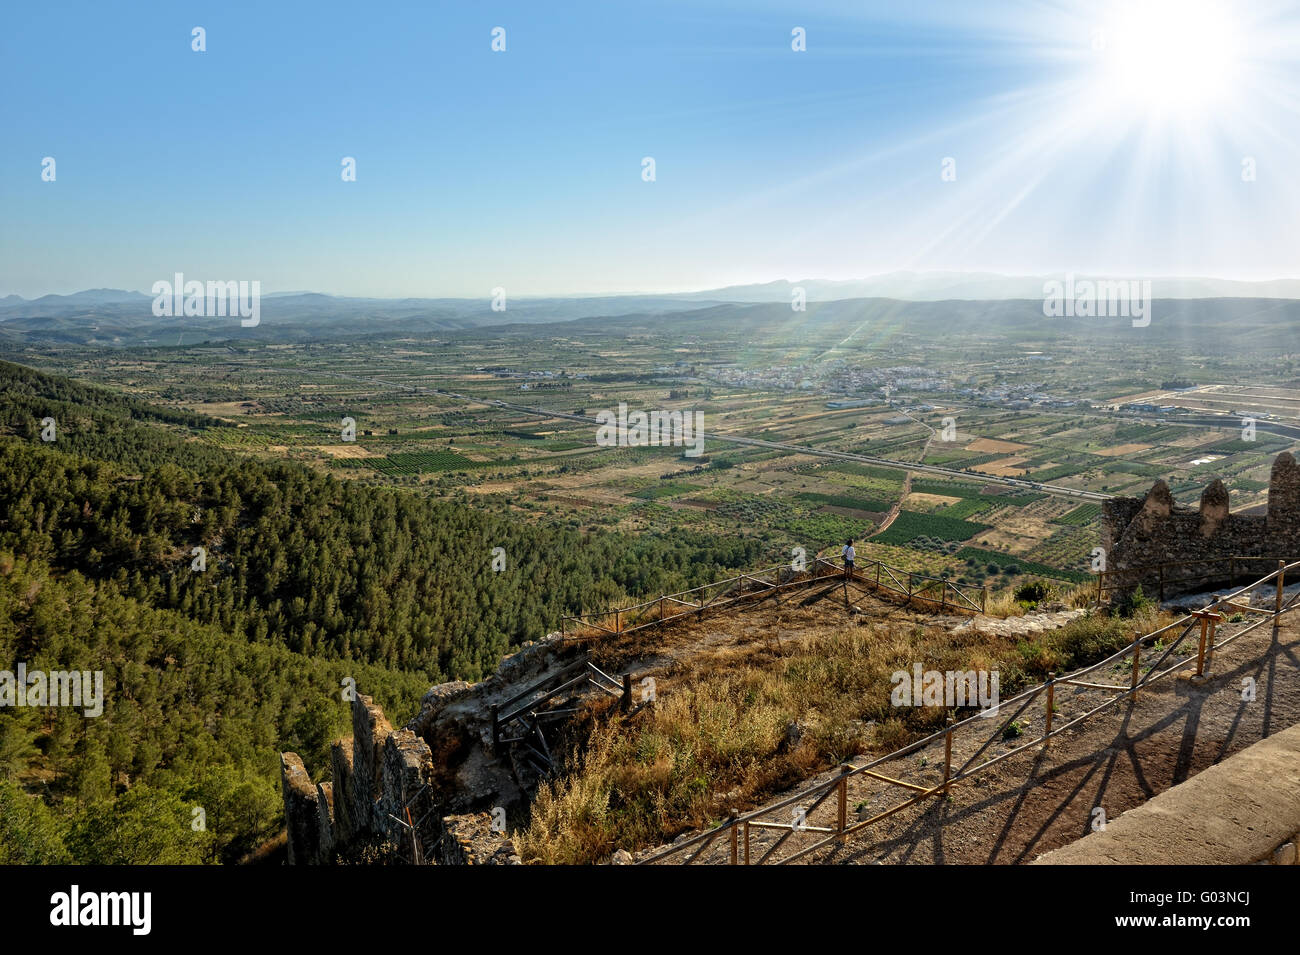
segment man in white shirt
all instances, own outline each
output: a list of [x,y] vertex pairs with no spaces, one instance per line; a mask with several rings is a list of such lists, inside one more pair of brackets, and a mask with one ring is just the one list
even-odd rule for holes
[[853,576],[854,564],[856,554],[853,546],[853,542],[850,538],[842,550],[846,578],[850,578]]

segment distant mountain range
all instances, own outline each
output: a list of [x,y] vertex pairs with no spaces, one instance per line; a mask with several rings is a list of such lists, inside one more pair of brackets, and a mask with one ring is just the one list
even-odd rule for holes
[[[335,296],[303,291],[263,294],[259,327],[242,328],[237,317],[155,317],[152,311],[153,296],[142,292],[103,288],[27,300],[13,294],[0,298],[0,341],[12,344],[67,343],[120,346],[193,344],[200,341],[255,340],[294,341],[315,338],[348,338],[377,335],[433,335],[483,327],[691,313],[720,306],[732,306],[708,313],[718,318],[738,315],[737,307],[780,304],[788,307],[795,288],[803,288],[809,304],[881,299],[905,303],[1042,301],[1044,282],[1065,276],[1007,276],[988,273],[900,272],[859,280],[779,281],[686,293],[510,298],[505,312],[492,310],[490,299],[438,298],[383,299]],[[1248,282],[1207,278],[1152,278],[1151,295],[1157,300],[1229,299],[1300,300],[1300,280]],[[1076,284],[1089,277],[1077,274]]]
[[[702,300],[737,302],[790,301],[794,287],[802,287],[810,302],[864,298],[888,298],[913,301],[1042,299],[1044,282],[1065,279],[1065,273],[1033,276],[1010,276],[993,273],[928,272],[897,272],[856,280],[827,280],[781,281],[721,288],[679,296]],[[1212,278],[1165,277],[1109,274],[1104,276],[1075,274],[1075,281],[1092,280],[1151,279],[1153,297],[1163,299],[1184,299],[1234,297],[1255,298],[1300,298],[1300,279],[1283,279],[1253,282]]]

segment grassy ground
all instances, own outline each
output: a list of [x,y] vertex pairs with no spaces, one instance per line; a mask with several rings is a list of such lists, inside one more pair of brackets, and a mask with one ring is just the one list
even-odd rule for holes
[[792,640],[788,628],[777,642],[759,640],[743,650],[721,646],[669,666],[659,680],[658,702],[623,720],[604,702],[585,710],[572,726],[567,773],[538,791],[528,827],[516,836],[519,849],[527,861],[556,864],[597,862],[619,847],[632,851],[669,841],[678,834],[754,806],[797,781],[856,754],[885,754],[944,725],[949,711],[938,707],[891,707],[892,674],[921,661],[928,670],[998,670],[1003,698],[1055,671],[1059,673],[1100,658],[1129,642],[1133,629],[1153,629],[1160,624],[1156,612],[1146,608],[1130,619],[1093,613],[1057,630],[1025,638],[994,637],[891,622],[866,624],[812,617]]

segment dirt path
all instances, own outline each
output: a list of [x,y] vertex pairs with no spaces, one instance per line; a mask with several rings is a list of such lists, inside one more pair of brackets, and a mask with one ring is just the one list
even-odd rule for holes
[[[1261,627],[1218,652],[1211,661],[1209,682],[1197,687],[1177,676],[1166,677],[1132,700],[1117,704],[1055,739],[1046,751],[1038,747],[1008,758],[978,776],[953,787],[948,798],[936,797],[901,811],[852,836],[846,845],[823,848],[800,862],[848,864],[899,863],[1020,864],[1087,834],[1099,808],[1111,819],[1251,744],[1300,721],[1300,615],[1292,614],[1275,641],[1270,627]],[[903,802],[903,790],[857,775],[849,781],[849,820],[865,819]],[[934,785],[942,779],[942,742],[879,768],[890,775],[918,785]],[[1057,692],[1057,726],[1097,705],[1106,695],[1073,687]],[[1043,733],[1044,708],[1040,699],[1025,712],[1019,739],[992,744],[983,759],[1009,750]],[[961,766],[1002,721],[991,719],[988,733],[958,737],[953,746],[953,768]],[[779,835],[772,830],[751,830],[751,857],[756,860]],[[1092,674],[1090,681],[1126,685],[1129,669],[1122,665]],[[834,826],[834,798],[806,818],[809,825]],[[720,845],[698,861],[728,862],[728,848]],[[787,840],[780,855],[816,840],[802,834]],[[1245,680],[1255,681],[1254,700],[1242,700]],[[825,773],[798,789],[833,776]]]
[[913,474],[910,470],[906,474],[901,494],[897,502],[893,505],[876,531],[872,533],[868,540],[877,537],[889,528],[899,515],[904,501],[910,493]]
[[[911,492],[911,488],[914,472],[910,471],[906,472],[901,495],[896,503],[890,510],[881,524],[869,539],[877,537],[889,528],[897,518],[907,497]],[[914,418],[904,411],[904,415],[929,430],[929,435],[921,451],[919,461],[923,463],[937,432],[934,428],[919,419]]]

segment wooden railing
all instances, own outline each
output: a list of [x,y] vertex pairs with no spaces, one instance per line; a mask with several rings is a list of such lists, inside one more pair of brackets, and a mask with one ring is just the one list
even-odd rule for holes
[[741,604],[755,602],[791,590],[832,583],[838,578],[853,583],[867,591],[903,599],[906,603],[944,612],[981,614],[987,605],[988,591],[960,587],[945,577],[936,577],[904,570],[870,559],[857,562],[852,578],[846,577],[840,558],[815,557],[806,569],[796,571],[789,564],[742,574],[626,607],[567,616],[561,618],[561,633],[567,640],[624,634]]
[[491,705],[492,752],[499,755],[505,746],[516,745],[545,772],[553,768],[554,760],[543,729],[544,721],[566,716],[573,709],[544,709],[545,705],[557,697],[577,695],[590,687],[621,698],[622,712],[629,712],[632,701],[632,674],[625,674],[621,680],[606,673],[584,658],[548,675],[503,702]]
[[[1144,687],[1195,664],[1194,680],[1202,680],[1213,653],[1270,621],[1276,638],[1282,615],[1296,608],[1300,593],[1285,599],[1285,583],[1289,574],[1295,580],[1300,562],[1279,562],[1276,571],[1225,597],[1217,596],[1204,607],[1148,634],[1138,633],[1130,645],[1100,661],[1058,678],[1051,674],[1048,680],[976,715],[950,725],[903,748],[859,766],[844,763],[836,776],[776,803],[742,815],[733,813],[717,827],[676,843],[637,862],[644,865],[665,862],[692,864],[720,840],[729,846],[729,864],[788,864],[830,845],[845,842],[852,835],[974,777],[1011,756],[1049,744],[1051,740],[1123,700],[1136,698]],[[849,825],[847,780],[857,775],[903,790],[904,801]],[[922,783],[908,782],[883,772],[882,768],[942,740],[945,749],[941,775]],[[1044,731],[1039,737],[981,760],[991,746],[1016,737],[1011,728],[1040,698],[1044,704]],[[1059,725],[1054,725],[1057,689],[1073,687],[1078,691],[1108,693],[1102,703]],[[954,741],[958,736],[980,738],[990,725],[989,719],[1012,711],[957,769],[953,768]],[[1130,662],[1128,686],[1102,682],[1093,673]],[[1219,640],[1219,628],[1227,618],[1225,613],[1258,615],[1257,619]],[[752,835],[755,831],[776,830],[783,834],[757,855]],[[808,821],[826,803],[833,803],[835,816],[825,824],[815,825]],[[1198,634],[1195,649],[1176,662],[1169,661],[1194,631]],[[1273,590],[1271,608],[1256,607],[1251,597],[1264,587]],[[776,854],[789,840],[812,836],[812,841],[781,857]]]

